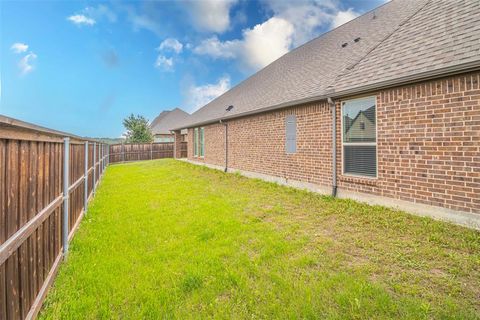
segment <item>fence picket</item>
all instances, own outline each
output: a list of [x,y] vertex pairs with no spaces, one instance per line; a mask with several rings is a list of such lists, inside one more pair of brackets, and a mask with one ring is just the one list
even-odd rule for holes
[[174,158],[174,143],[168,142],[161,142],[159,143],[153,143],[123,144],[118,144],[110,145],[107,150],[107,163],[114,163],[134,161],[147,160],[167,158]]
[[34,319],[38,313],[63,257],[62,251],[68,251],[68,244],[86,209],[89,195],[93,193],[93,178],[97,182],[104,173],[109,161],[108,155],[109,149],[104,144],[96,143],[94,147],[82,138],[39,127],[6,117],[0,116],[0,129],[7,127],[8,135],[0,134],[0,201],[0,319]]

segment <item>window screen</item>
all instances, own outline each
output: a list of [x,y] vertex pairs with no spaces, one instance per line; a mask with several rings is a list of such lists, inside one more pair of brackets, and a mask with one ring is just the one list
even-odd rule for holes
[[343,102],[342,109],[343,161],[343,167],[344,173],[372,177],[376,177],[377,168],[376,147],[376,97],[369,97],[367,98],[357,99]]
[[286,152],[289,153],[295,153],[296,151],[296,116],[294,115],[287,115],[286,118]]

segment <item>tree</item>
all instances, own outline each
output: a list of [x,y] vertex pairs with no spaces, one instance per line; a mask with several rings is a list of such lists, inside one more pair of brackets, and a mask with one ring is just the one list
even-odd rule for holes
[[150,129],[149,124],[147,119],[140,115],[134,116],[136,115],[132,114],[123,120],[123,124],[127,131],[124,134],[128,143],[149,143],[153,142],[153,136]]

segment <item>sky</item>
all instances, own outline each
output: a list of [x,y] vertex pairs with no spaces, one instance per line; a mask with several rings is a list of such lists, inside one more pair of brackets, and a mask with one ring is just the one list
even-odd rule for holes
[[162,111],[179,107],[191,113],[294,48],[382,4],[385,0],[264,0],[258,1],[236,0],[164,1],[10,1],[0,0],[0,114],[54,129],[91,137],[120,137],[123,132],[122,119],[132,113],[142,115],[151,120]]

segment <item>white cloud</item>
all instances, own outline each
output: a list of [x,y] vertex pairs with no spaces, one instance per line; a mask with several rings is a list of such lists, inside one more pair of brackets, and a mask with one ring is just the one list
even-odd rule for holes
[[161,25],[161,11],[160,7],[159,2],[155,1],[148,1],[144,2],[140,5],[136,5],[132,2],[125,2],[117,1],[114,2],[117,9],[126,13],[126,17],[128,21],[131,25],[134,31],[146,30],[152,32],[157,35],[160,36],[164,30]]
[[77,25],[81,25],[92,26],[104,18],[113,23],[117,21],[117,16],[110,8],[102,4],[97,5],[99,6],[93,7],[87,7],[78,14],[72,15],[66,19]]
[[243,37],[241,40],[221,41],[215,36],[201,42],[194,50],[195,54],[208,55],[214,58],[221,58],[226,59],[235,58],[239,58],[242,64],[249,69],[256,70],[265,66],[289,51],[292,41],[292,37],[294,29],[292,24],[284,19],[276,17],[274,17],[261,24],[256,25],[251,29],[247,29],[243,30]]
[[289,51],[292,41],[292,37],[294,30],[293,24],[281,18],[274,17],[261,24],[257,25],[252,29],[247,30],[243,32],[244,36],[244,44],[243,59],[248,65],[254,69],[258,69],[267,65]]
[[220,33],[224,32],[229,29],[231,20],[230,17],[230,9],[238,0],[203,0],[201,1],[192,1],[186,2],[187,7],[193,19],[194,23],[198,30],[204,31]]
[[153,32],[157,34],[161,33],[160,32],[160,25],[148,16],[143,14],[139,14],[133,13],[129,15],[129,18],[133,26],[133,29],[136,31],[141,29],[145,29]]
[[327,1],[297,0],[296,2],[272,1],[267,2],[269,7],[277,17],[284,19],[292,24],[294,28],[294,32],[292,35],[292,44],[294,48],[308,41],[318,35],[320,27],[329,24],[331,20],[331,14],[328,13],[333,9],[333,5]]
[[33,62],[37,59],[37,55],[35,53],[31,52],[30,53],[26,55],[19,61],[18,66],[22,75],[26,74],[32,71],[33,71],[34,67],[33,66]]
[[16,53],[22,53],[27,51],[29,46],[27,44],[21,43],[15,43],[11,46],[11,50]]
[[82,14],[78,14],[70,16],[66,19],[77,25],[84,25],[93,26],[96,22],[95,20],[86,16]]
[[330,28],[334,28],[360,15],[351,8],[343,12],[339,6],[339,2],[332,0],[298,0],[293,2],[272,0],[266,0],[267,7],[272,11],[274,15],[282,18],[288,21],[294,25],[293,44],[294,48],[312,39],[320,34],[320,32],[328,30]]
[[217,83],[197,86],[191,85],[188,87],[185,95],[187,108],[192,112],[197,110],[230,89],[231,86],[230,81],[230,77],[227,75],[219,79]]
[[162,50],[171,50],[178,54],[179,53],[181,52],[183,48],[183,44],[176,39],[174,38],[168,38],[164,40],[157,49],[157,50],[161,51]]
[[255,71],[269,64],[293,48],[303,44],[330,28],[335,27],[360,15],[351,8],[345,11],[340,10],[336,1],[332,0],[298,0],[294,2],[273,0],[265,0],[264,3],[273,16],[264,22],[242,32],[242,38],[223,41],[214,36],[204,40],[193,49],[194,53],[209,56],[216,59],[239,59],[242,66]]
[[219,40],[217,36],[213,36],[213,37],[203,40],[198,46],[193,49],[194,53],[202,55],[206,55],[210,56],[214,58],[224,58],[226,59],[231,58],[235,58],[241,50],[242,43],[240,40],[226,41],[223,42]]
[[108,7],[102,4],[100,4],[96,7],[88,7],[83,10],[83,12],[86,16],[91,18],[95,20],[96,21],[100,20],[105,17],[108,21],[113,23],[117,21],[117,15]]
[[356,12],[351,8],[345,11],[339,11],[334,17],[332,23],[332,28],[335,28],[359,16],[359,13]]
[[172,58],[168,58],[162,55],[158,55],[156,60],[154,64],[155,67],[164,71],[172,71],[173,69],[174,63]]

